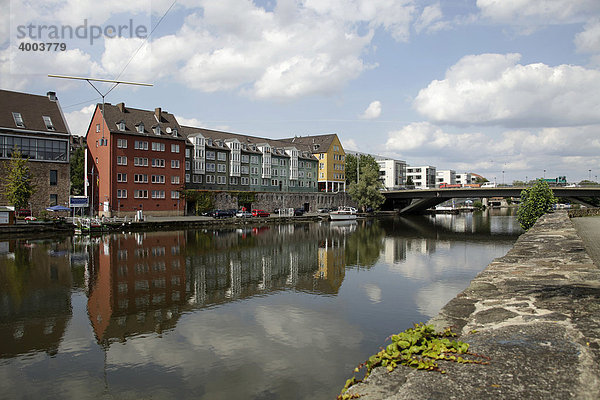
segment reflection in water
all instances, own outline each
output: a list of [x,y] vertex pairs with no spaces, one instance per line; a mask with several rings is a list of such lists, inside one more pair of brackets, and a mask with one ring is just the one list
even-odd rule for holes
[[459,216],[416,217],[346,222],[122,234],[30,241],[7,241],[0,244],[0,391],[8,397],[59,397],[98,398],[108,395],[163,398],[288,398],[290,393],[301,399],[334,397],[350,369],[374,351],[389,334],[435,315],[441,306],[462,289],[493,258],[504,254],[514,241],[518,227],[511,216],[467,215]]

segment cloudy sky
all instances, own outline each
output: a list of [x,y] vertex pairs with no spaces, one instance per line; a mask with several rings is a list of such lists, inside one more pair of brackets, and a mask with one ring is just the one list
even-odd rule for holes
[[[476,172],[500,183],[534,178],[566,175],[569,181],[596,180],[600,170],[600,1],[596,0],[226,0],[107,0],[100,2],[81,0],[0,0],[11,9],[0,26],[0,88],[39,94],[56,91],[73,133],[84,136],[94,104],[102,99],[86,81],[70,81],[48,78],[47,73],[153,83],[151,88],[120,85],[108,94],[106,101],[147,109],[160,107],[176,115],[184,124],[274,138],[337,132],[345,148],[402,159],[411,165],[430,165],[459,172]],[[65,43],[66,50],[27,51],[21,43],[38,41]],[[97,88],[104,93],[111,87],[100,83]],[[68,27],[76,31],[70,38]]]

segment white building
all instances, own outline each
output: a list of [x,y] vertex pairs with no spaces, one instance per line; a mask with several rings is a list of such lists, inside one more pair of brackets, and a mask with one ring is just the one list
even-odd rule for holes
[[471,173],[466,173],[456,174],[456,183],[461,184],[470,184],[475,182],[475,179]]
[[456,179],[456,172],[453,170],[440,170],[436,172],[436,184],[438,185],[442,183],[451,184],[456,184],[458,183]]
[[412,178],[413,183],[415,186],[415,188],[425,189],[430,188],[434,188],[436,184],[436,166],[409,166],[407,169],[407,178]]
[[406,184],[406,162],[401,160],[392,159],[381,156],[351,151],[346,151],[346,154],[351,154],[355,156],[369,155],[375,159],[379,166],[379,179],[387,190],[398,190]]

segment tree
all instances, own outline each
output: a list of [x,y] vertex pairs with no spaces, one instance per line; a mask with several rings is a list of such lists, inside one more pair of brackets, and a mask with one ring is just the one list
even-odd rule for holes
[[35,190],[34,186],[31,181],[29,169],[29,162],[27,158],[23,158],[21,152],[15,147],[12,153],[12,157],[9,163],[9,168],[8,173],[4,181],[4,188],[6,197],[10,203],[17,209],[27,209],[28,208],[29,201]]
[[527,230],[533,226],[539,217],[551,211],[552,205],[556,203],[556,199],[547,182],[541,179],[539,179],[534,185],[521,191],[521,202],[517,211],[517,217],[520,224],[523,229]]
[[83,195],[84,191],[84,159],[85,147],[81,147],[76,149],[72,156],[70,160],[70,179],[71,187],[70,191],[71,195]]
[[408,176],[408,177],[406,181],[406,186],[414,186],[414,182],[412,178],[412,176]]
[[378,209],[385,200],[385,198],[379,190],[383,189],[383,185],[379,180],[379,166],[373,157],[368,155],[359,157],[359,177],[358,182],[350,182],[349,185],[348,192],[351,197],[358,205],[364,209],[369,208]]
[[347,154],[345,160],[345,169],[346,185],[348,186],[352,183],[357,181],[357,157],[351,154]]

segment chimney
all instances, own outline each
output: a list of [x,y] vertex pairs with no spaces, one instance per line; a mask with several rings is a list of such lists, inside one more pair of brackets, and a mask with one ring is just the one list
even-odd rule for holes
[[122,102],[117,104],[117,107],[121,113],[124,113],[125,111],[125,107],[124,102]]
[[159,123],[160,121],[161,123],[161,108],[159,107],[157,108],[155,108],[155,117]]
[[55,92],[51,91],[50,91],[46,93],[49,100],[54,102],[57,101],[57,97]]

